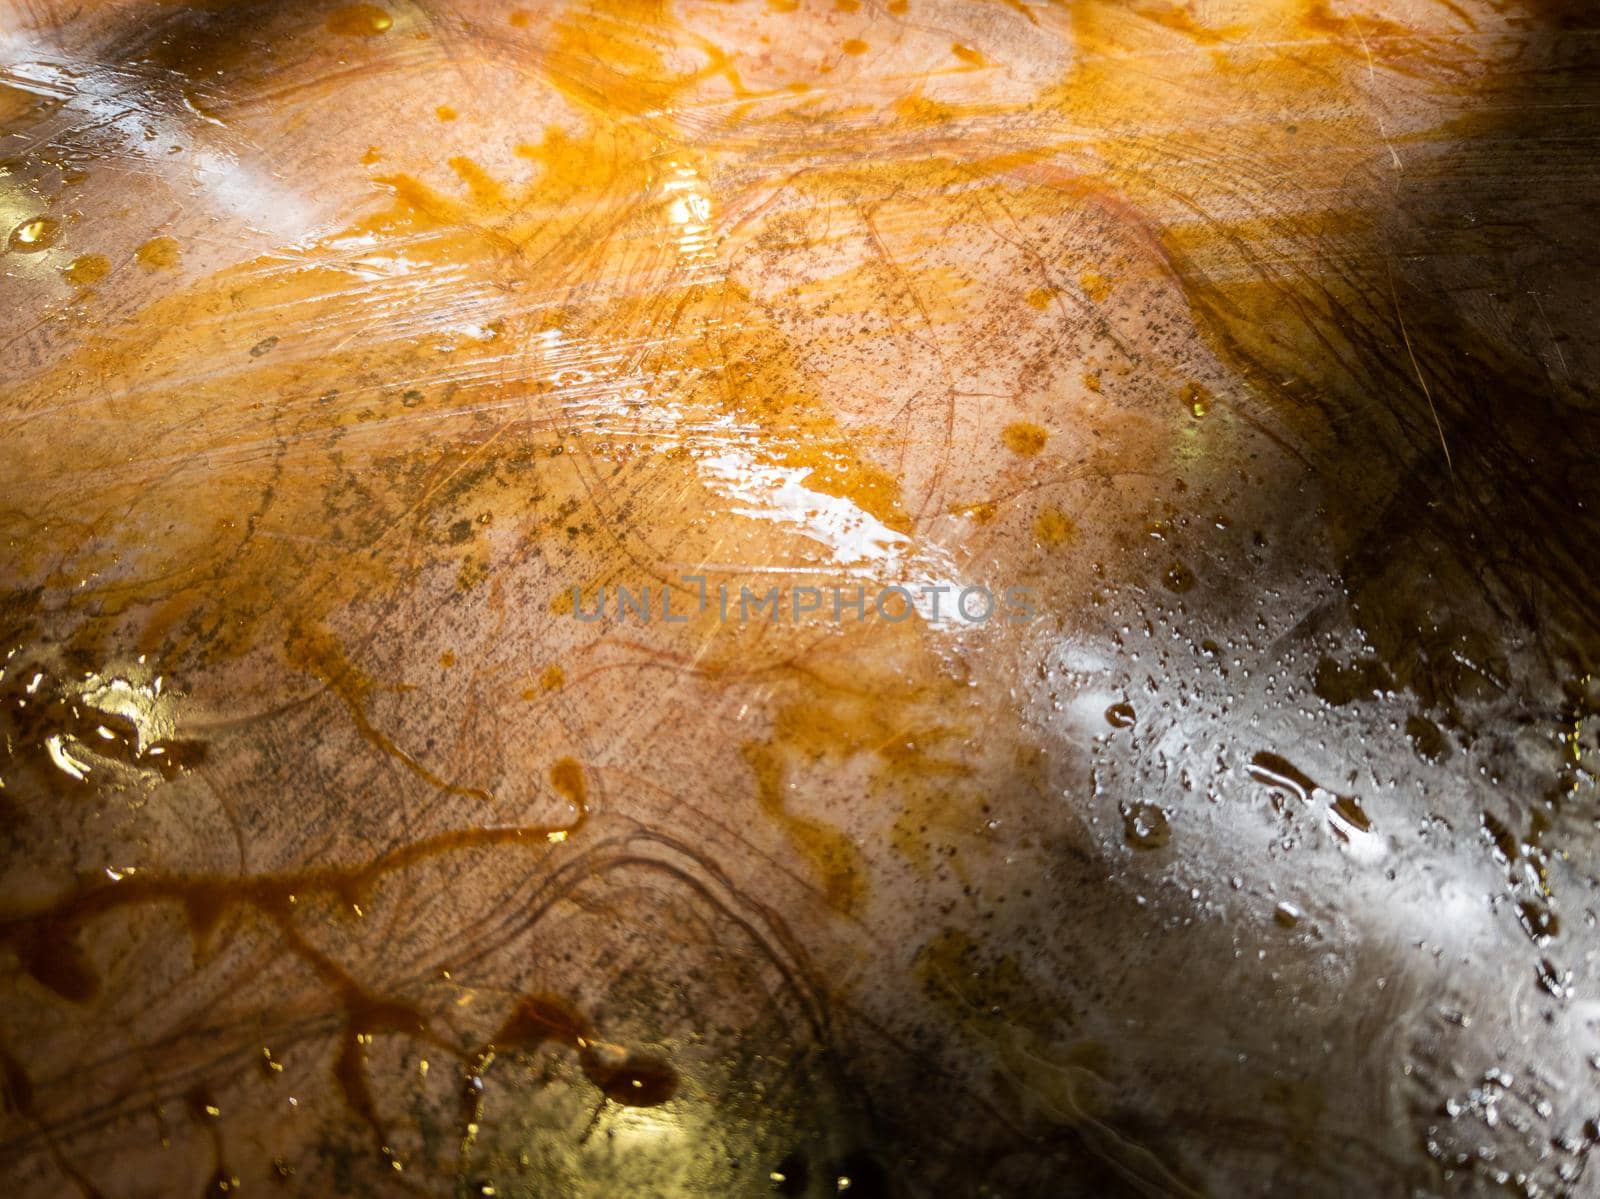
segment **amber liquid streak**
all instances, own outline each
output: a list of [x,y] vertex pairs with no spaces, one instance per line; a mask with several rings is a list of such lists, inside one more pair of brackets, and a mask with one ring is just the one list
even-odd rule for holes
[[[8,946],[31,977],[70,1002],[87,1003],[99,994],[101,980],[78,945],[79,932],[98,917],[114,911],[173,903],[183,908],[194,942],[203,944],[228,911],[241,906],[256,910],[278,929],[287,948],[318,975],[344,1012],[344,1032],[333,1074],[350,1108],[369,1126],[381,1153],[393,1158],[368,1081],[364,1047],[375,1033],[394,1033],[416,1037],[447,1051],[451,1049],[432,1029],[425,1013],[413,1004],[374,995],[339,964],[308,943],[294,921],[296,907],[305,896],[331,895],[356,912],[375,886],[387,876],[441,855],[506,845],[548,848],[580,831],[587,818],[582,770],[574,760],[561,759],[550,770],[550,783],[576,810],[574,821],[564,825],[466,829],[419,840],[392,851],[359,868],[318,867],[244,878],[128,876],[120,881],[89,883],[35,912],[0,916],[0,942]],[[643,1066],[635,1076],[620,1062],[609,1074],[593,1056],[587,1060],[603,1090],[642,1100],[659,1094],[665,1084]],[[7,1075],[22,1081],[7,1088],[18,1095],[32,1095],[24,1070],[12,1059],[6,1058]]]

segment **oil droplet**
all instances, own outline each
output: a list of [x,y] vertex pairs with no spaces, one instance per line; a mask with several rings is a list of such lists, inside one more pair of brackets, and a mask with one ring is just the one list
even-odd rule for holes
[[909,0],[891,0],[887,5],[887,12],[897,15],[907,13],[909,6]]
[[1542,988],[1557,999],[1568,999],[1572,992],[1570,987],[1571,973],[1559,969],[1547,958],[1543,958],[1535,967],[1537,980]]
[[39,216],[28,219],[15,227],[9,237],[8,244],[10,249],[17,252],[36,252],[44,250],[55,244],[59,237],[61,229],[60,222],[47,216]]
[[162,235],[148,240],[136,249],[135,257],[144,266],[153,270],[171,269],[179,263],[181,256],[181,245],[174,237]]
[[952,43],[951,51],[957,58],[974,66],[982,66],[987,64],[983,55],[975,49],[961,43]]
[[855,55],[860,55],[864,54],[868,51],[869,47],[868,43],[859,39],[851,38],[842,43],[842,48],[846,54]]
[[1268,751],[1260,751],[1252,757],[1248,772],[1251,778],[1270,787],[1286,791],[1302,802],[1309,802],[1313,792],[1320,789],[1317,784],[1292,763],[1278,754]]
[[1034,528],[1035,536],[1039,543],[1048,547],[1058,547],[1075,540],[1078,531],[1074,522],[1058,509],[1049,508],[1040,512],[1035,521]]
[[1048,432],[1038,425],[1025,422],[1017,422],[1006,426],[1002,432],[1002,442],[1014,453],[1025,456],[1036,455],[1043,449],[1048,438]]
[[1330,817],[1336,832],[1347,837],[1351,831],[1359,833],[1371,832],[1372,823],[1356,797],[1340,795],[1331,804]]
[[1561,927],[1559,917],[1544,904],[1534,900],[1523,900],[1518,903],[1518,917],[1526,933],[1534,943],[1542,947],[1548,944],[1550,940],[1559,935]]
[[95,254],[86,254],[76,258],[62,270],[63,276],[70,282],[81,287],[87,287],[100,281],[108,275],[110,270],[109,260],[103,255]]
[[1284,928],[1292,928],[1298,925],[1302,916],[1301,910],[1289,902],[1281,902],[1276,905],[1273,916],[1275,923]]
[[573,806],[577,814],[574,824],[567,831],[573,831],[584,822],[587,814],[586,801],[586,790],[582,769],[576,761],[570,758],[562,758],[550,768],[549,776],[552,787]]
[[565,679],[564,671],[560,665],[552,664],[541,674],[540,681],[541,687],[547,692],[558,690],[564,685]]
[[343,36],[362,37],[373,37],[386,32],[393,24],[392,18],[388,12],[376,5],[359,3],[347,5],[335,10],[327,19],[326,28],[332,33]]
[[1152,850],[1164,847],[1170,841],[1170,828],[1165,812],[1156,805],[1143,803],[1122,806],[1122,813],[1124,820],[1126,842],[1137,849]]
[[1333,706],[1342,706],[1356,701],[1380,698],[1395,687],[1394,681],[1381,662],[1360,660],[1343,665],[1328,657],[1322,657],[1317,663],[1313,677],[1313,691],[1322,699]]
[[1519,856],[1520,851],[1517,839],[1506,825],[1492,814],[1485,811],[1482,816],[1482,827],[1485,834],[1494,846],[1506,864],[1515,861]]
[[525,10],[518,9],[510,13],[508,20],[511,25],[516,28],[525,28],[529,25],[531,18],[531,14]]
[[1104,715],[1108,723],[1115,728],[1130,728],[1136,723],[1136,713],[1132,704],[1124,701],[1113,704],[1107,708]]
[[609,1056],[596,1052],[584,1063],[592,1079],[606,1097],[616,1103],[632,1107],[652,1107],[661,1105],[673,1097],[678,1089],[678,1074],[671,1065],[657,1055],[637,1053],[628,1055],[612,1066]]
[[1211,396],[1208,390],[1195,382],[1189,381],[1180,389],[1180,397],[1184,405],[1195,419],[1203,419],[1209,412],[1211,404]]
[[1042,311],[1048,307],[1055,293],[1054,288],[1044,287],[1031,289],[1025,297],[1026,301],[1031,307]]
[[454,108],[448,105],[440,105],[435,110],[435,114],[438,119],[443,122],[448,122],[456,120],[459,114]]
[[1092,270],[1086,270],[1081,272],[1078,279],[1079,285],[1084,293],[1092,302],[1099,303],[1105,300],[1109,294],[1110,288],[1109,282],[1097,272]]
[[1197,579],[1190,568],[1181,562],[1173,562],[1167,569],[1162,578],[1162,583],[1168,590],[1178,594],[1184,593],[1192,589]]

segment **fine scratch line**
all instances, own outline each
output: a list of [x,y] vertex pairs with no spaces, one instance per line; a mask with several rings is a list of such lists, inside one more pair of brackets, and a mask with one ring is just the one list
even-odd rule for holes
[[1564,375],[1570,378],[1570,371],[1555,332],[1549,321],[1538,292],[1530,290],[1529,294],[1532,296],[1541,318],[1551,339],[1551,344]]
[[1453,464],[1437,410],[1415,354],[1406,328],[1391,270],[1389,274],[1390,290],[1403,340],[1414,371],[1428,404],[1439,438],[1449,473],[1453,476]]
[[1379,98],[1374,59],[1370,47],[1358,21],[1352,16],[1350,22],[1358,36],[1365,56],[1369,78],[1369,85],[1374,107],[1374,117],[1377,124],[1380,136],[1392,159],[1394,167],[1398,170],[1403,169],[1403,164],[1388,135],[1382,113],[1382,103]]

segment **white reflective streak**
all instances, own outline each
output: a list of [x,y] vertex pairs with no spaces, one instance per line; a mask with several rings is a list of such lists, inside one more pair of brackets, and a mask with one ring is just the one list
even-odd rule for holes
[[34,128],[21,150],[78,143],[93,149],[100,160],[163,180],[180,201],[196,200],[215,212],[224,213],[280,242],[303,239],[314,219],[310,204],[254,161],[248,144],[228,131],[227,125],[204,112],[187,96],[180,79],[165,72],[154,73],[74,58],[24,32],[0,33],[0,83],[59,103],[57,108]]

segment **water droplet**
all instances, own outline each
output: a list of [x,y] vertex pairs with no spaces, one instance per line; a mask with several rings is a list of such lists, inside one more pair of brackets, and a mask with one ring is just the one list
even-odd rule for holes
[[1136,723],[1136,711],[1131,703],[1123,701],[1113,704],[1107,708],[1104,715],[1108,723],[1115,728],[1130,728]]
[[355,37],[371,37],[383,34],[392,27],[393,19],[387,11],[375,5],[362,3],[344,5],[329,15],[325,28],[337,35]]
[[110,262],[105,256],[97,254],[87,254],[78,257],[61,270],[63,275],[69,282],[81,287],[86,287],[101,281],[110,273]]
[[1143,803],[1122,806],[1125,829],[1125,839],[1129,845],[1139,849],[1159,849],[1170,841],[1170,828],[1165,812],[1156,805]]
[[12,251],[25,253],[42,251],[55,244],[59,238],[61,230],[60,222],[47,216],[37,216],[24,221],[12,230],[7,244]]
[[1195,584],[1196,578],[1191,569],[1183,563],[1174,561],[1167,569],[1162,578],[1163,585],[1170,591],[1181,594],[1191,590]]

